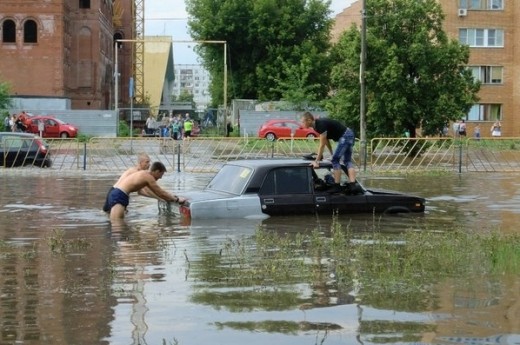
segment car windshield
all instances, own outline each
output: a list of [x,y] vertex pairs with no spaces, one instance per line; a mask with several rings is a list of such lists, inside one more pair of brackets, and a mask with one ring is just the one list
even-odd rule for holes
[[62,125],[66,124],[67,123],[57,118],[52,118],[53,120]]
[[240,166],[232,165],[225,165],[214,177],[210,182],[206,188],[206,190],[210,190],[217,191],[226,192],[239,195],[242,193],[246,186],[252,173],[252,169]]

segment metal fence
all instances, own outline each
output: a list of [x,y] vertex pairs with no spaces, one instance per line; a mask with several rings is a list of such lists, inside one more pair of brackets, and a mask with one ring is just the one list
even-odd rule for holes
[[[146,152],[153,161],[162,161],[170,171],[201,172],[217,172],[226,161],[241,159],[276,158],[298,158],[317,151],[318,140],[283,138],[273,142],[262,139],[247,137],[203,137],[177,141],[170,138],[142,137],[136,138],[93,138],[86,142],[79,142],[73,139],[47,139],[52,157],[53,163],[51,170],[70,171],[119,172],[135,165],[139,153]],[[366,166],[358,164],[358,169],[373,172],[447,171],[460,172],[520,172],[520,138],[484,138],[480,139],[426,138],[373,138],[367,148]],[[354,151],[354,161],[360,163],[358,144]]]

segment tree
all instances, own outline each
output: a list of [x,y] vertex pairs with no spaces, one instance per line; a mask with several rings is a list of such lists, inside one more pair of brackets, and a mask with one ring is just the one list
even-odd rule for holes
[[[327,96],[330,65],[328,61],[329,35],[332,22],[330,18],[329,1],[315,0],[187,0],[187,10],[190,16],[189,26],[191,35],[194,40],[212,40],[227,41],[229,74],[228,83],[233,97],[246,99],[277,100],[284,97],[301,99],[307,97],[311,101]],[[200,44],[197,49],[205,67],[210,73],[212,78],[210,89],[214,106],[223,99],[223,48],[216,44]]]
[[0,81],[0,110],[7,110],[7,108],[11,105],[10,90],[10,85],[6,82],[4,82]]
[[[448,37],[441,27],[444,17],[441,6],[434,0],[367,0],[367,49],[366,72],[367,132],[369,136],[401,136],[407,129],[412,137],[416,137],[416,128],[421,128],[423,135],[438,135],[448,122],[465,117],[472,105],[478,100],[477,93],[480,87],[466,67],[469,57],[469,48]],[[342,119],[355,129],[359,122],[359,58],[361,49],[360,32],[354,25],[342,35],[338,43],[333,47],[331,55],[334,65],[331,76],[331,84],[335,91],[327,107],[333,116]]]

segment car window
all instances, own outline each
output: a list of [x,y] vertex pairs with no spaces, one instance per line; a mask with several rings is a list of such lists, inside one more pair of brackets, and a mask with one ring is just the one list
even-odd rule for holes
[[290,131],[294,131],[300,127],[299,125],[291,122],[289,123],[287,123],[287,126],[292,130]]
[[310,187],[308,170],[310,169],[306,167],[288,167],[284,168],[280,168],[274,169],[268,173],[259,193],[262,195],[269,195],[274,194],[278,195],[285,194],[307,194],[311,192]]
[[244,167],[233,165],[225,165],[210,182],[206,188],[206,190],[210,190],[226,192],[236,194],[238,195],[242,193],[246,186],[252,174],[252,169]]
[[2,139],[2,145],[4,149],[11,150],[16,150],[24,148],[27,148],[29,145],[27,139],[17,137],[13,136],[7,136],[3,138]]

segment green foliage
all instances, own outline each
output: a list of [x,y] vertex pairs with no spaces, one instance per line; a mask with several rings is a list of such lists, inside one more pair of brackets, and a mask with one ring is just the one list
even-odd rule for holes
[[[218,40],[227,42],[227,66],[233,72],[229,74],[228,86],[234,98],[269,100],[278,100],[283,98],[302,104],[305,97],[310,101],[324,98],[328,92],[329,61],[328,63],[329,33],[332,22],[330,18],[329,2],[318,0],[290,0],[282,2],[274,0],[187,0],[187,10],[190,16],[189,26],[191,35],[194,40]],[[210,89],[214,106],[223,99],[223,79],[224,57],[222,44],[202,44],[197,49],[212,78]]]
[[0,81],[0,110],[5,110],[11,105],[10,92],[10,85],[6,82],[4,82]]
[[126,121],[121,120],[120,122],[119,120],[119,130],[118,137],[129,137],[130,135],[130,128]]
[[193,104],[194,104],[194,95],[187,90],[185,89],[183,89],[179,95],[180,96],[172,95],[171,98],[172,102],[189,102]]
[[[465,67],[469,58],[469,48],[449,39],[441,27],[444,17],[441,6],[434,0],[417,1],[413,0],[367,0],[367,52],[366,69],[367,131],[370,137],[379,136],[400,136],[406,128],[414,138],[416,128],[421,128],[423,135],[437,135],[448,122],[465,117],[470,108],[477,100],[477,93],[480,86]],[[331,76],[332,86],[335,92],[327,107],[333,117],[340,118],[356,129],[359,122],[359,58],[361,50],[360,32],[356,27],[352,27],[342,35],[339,41],[333,48],[331,55],[334,65]]]

